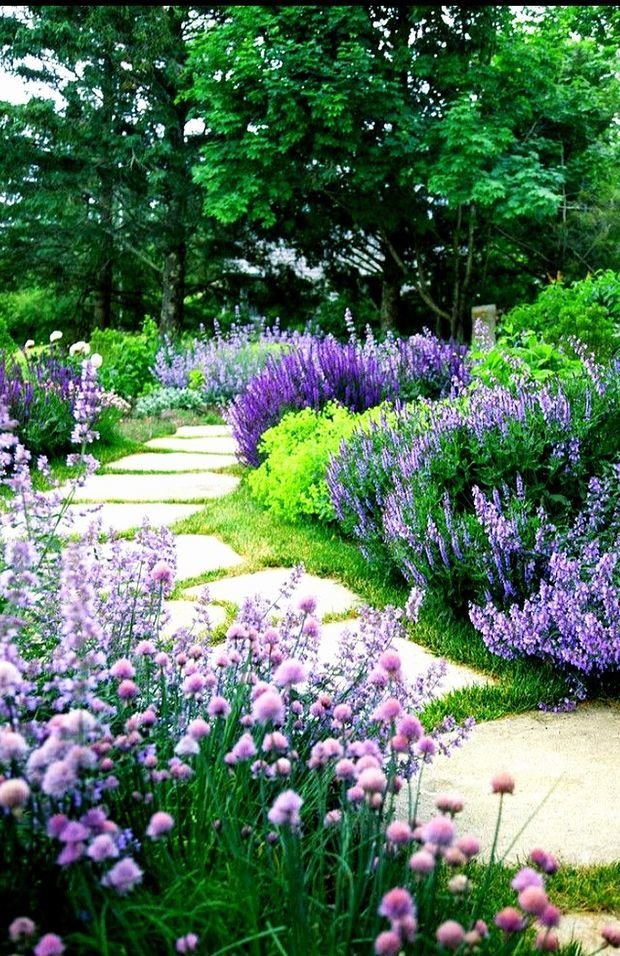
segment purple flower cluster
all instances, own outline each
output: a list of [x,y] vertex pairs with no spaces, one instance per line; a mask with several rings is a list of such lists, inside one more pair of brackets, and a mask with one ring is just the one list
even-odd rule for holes
[[439,397],[461,388],[469,378],[464,361],[465,349],[452,343],[443,343],[428,332],[403,340],[390,338],[379,344],[368,334],[364,341],[352,340],[344,344],[329,336],[322,340],[310,340],[293,349],[278,360],[271,358],[264,370],[250,381],[245,391],[236,398],[229,411],[229,418],[244,461],[255,467],[260,464],[259,441],[265,431],[279,422],[285,412],[309,408],[319,411],[330,401],[337,401],[354,412],[360,412],[384,402],[421,396]]

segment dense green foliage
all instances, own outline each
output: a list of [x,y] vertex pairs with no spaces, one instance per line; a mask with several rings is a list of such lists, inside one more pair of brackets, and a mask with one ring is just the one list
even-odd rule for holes
[[103,361],[100,373],[100,380],[105,387],[128,399],[134,398],[155,386],[152,371],[160,343],[160,339],[157,327],[151,319],[143,323],[142,332],[133,334],[109,329],[94,329],[90,339],[90,344],[93,351],[101,354]]

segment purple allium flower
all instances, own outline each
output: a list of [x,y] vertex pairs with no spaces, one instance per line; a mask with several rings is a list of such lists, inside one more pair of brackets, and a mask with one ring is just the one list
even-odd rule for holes
[[25,938],[32,936],[36,930],[36,925],[29,917],[18,917],[12,921],[9,927],[9,937],[12,942],[19,942]]
[[308,614],[314,614],[317,606],[317,602],[315,596],[306,596],[301,598],[298,602],[298,607],[303,613]]
[[20,759],[26,755],[28,751],[28,746],[23,736],[19,733],[6,728],[0,728],[0,763],[9,764]]
[[75,843],[83,841],[90,837],[90,830],[79,821],[68,821],[59,834],[59,840],[64,843]]
[[277,724],[284,722],[285,710],[283,699],[276,690],[266,690],[254,700],[252,708],[252,716],[258,723],[263,724],[270,722]]
[[48,795],[54,797],[62,797],[75,786],[77,780],[77,776],[74,768],[67,761],[59,760],[50,764],[46,771],[41,784],[41,789]]
[[10,810],[16,810],[22,807],[27,803],[30,796],[30,788],[26,781],[21,778],[13,778],[3,781],[0,785],[0,807]]
[[437,747],[435,741],[430,736],[424,736],[416,743],[416,750],[422,757],[432,757],[436,752]]
[[506,907],[497,913],[494,919],[495,925],[499,927],[504,933],[511,934],[519,932],[525,927],[525,920],[522,913],[514,907]]
[[492,792],[502,794],[511,794],[514,792],[515,782],[513,777],[507,772],[501,772],[492,777],[491,784]]
[[194,933],[189,933],[184,936],[178,938],[175,944],[175,948],[178,953],[187,953],[196,951],[199,941],[199,937]]
[[374,945],[374,951],[377,956],[398,956],[402,948],[400,934],[392,930],[381,932],[376,938]]
[[301,822],[299,811],[304,801],[294,790],[286,790],[277,797],[268,813],[268,819],[272,824],[282,826],[287,826],[294,830],[297,829]]
[[231,707],[228,701],[224,697],[215,695],[217,696],[212,697],[207,706],[207,712],[210,717],[215,718],[220,717],[224,719],[228,717],[231,711]]
[[528,886],[533,886],[544,887],[544,882],[543,878],[539,873],[528,867],[524,867],[515,876],[511,882],[511,887],[518,892],[520,892]]
[[111,676],[120,680],[133,678],[135,675],[135,669],[131,662],[126,658],[121,658],[114,663],[110,669]]
[[293,658],[290,658],[283,661],[276,670],[273,676],[273,680],[277,687],[281,687],[292,686],[296,684],[302,683],[307,680],[307,672],[305,666],[299,661]]
[[95,862],[99,863],[109,859],[113,859],[119,857],[119,850],[115,841],[109,833],[100,833],[90,843],[86,851],[86,855]]
[[558,871],[559,865],[554,856],[541,848],[534,848],[531,852],[529,857],[531,862],[540,867],[544,873],[551,875]]
[[465,935],[465,931],[461,924],[453,920],[447,920],[440,925],[436,931],[436,938],[439,944],[451,950],[457,950],[463,942]]
[[527,913],[538,916],[542,913],[549,904],[546,892],[543,887],[533,885],[529,885],[519,893],[518,899],[520,907]]
[[114,889],[119,895],[123,895],[129,892],[138,884],[142,881],[143,876],[143,872],[131,857],[125,857],[113,866],[101,880],[101,885]]
[[60,936],[53,933],[49,933],[41,937],[34,949],[35,956],[59,956],[65,951],[65,947]]
[[561,917],[561,913],[559,909],[551,904],[549,904],[539,916],[538,919],[543,927],[554,928],[559,925]]
[[154,840],[166,835],[171,831],[174,826],[174,818],[168,813],[164,811],[156,811],[151,817],[146,832],[147,836]]
[[407,917],[411,916],[415,917],[415,908],[412,897],[406,889],[399,887],[395,887],[383,895],[379,908],[379,915],[383,916],[392,921],[397,922]]
[[451,846],[454,841],[456,834],[456,828],[452,820],[445,816],[438,816],[433,818],[423,825],[421,829],[421,834],[423,842],[443,847]]
[[56,861],[59,866],[69,866],[75,863],[83,857],[85,850],[85,843],[81,842],[70,842],[72,843],[67,843],[57,857]]

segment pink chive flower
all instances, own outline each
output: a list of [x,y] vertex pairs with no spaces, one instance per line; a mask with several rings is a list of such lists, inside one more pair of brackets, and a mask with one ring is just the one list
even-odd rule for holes
[[457,840],[456,847],[469,859],[480,853],[480,845],[479,840],[474,836],[469,834],[465,834]]
[[309,595],[301,598],[298,603],[298,608],[305,614],[312,614],[315,612],[317,605],[317,599],[313,596]]
[[456,835],[456,829],[454,823],[448,818],[444,816],[438,816],[433,818],[422,826],[421,831],[422,840],[426,843],[430,843],[442,847],[449,847],[453,842]]
[[389,650],[384,651],[379,658],[379,665],[391,676],[398,675],[401,669],[402,663],[400,656],[395,650]]
[[396,956],[401,950],[401,939],[400,934],[392,930],[380,933],[377,937],[374,944],[374,949],[376,956]]
[[223,697],[215,695],[217,696],[212,697],[207,706],[207,712],[210,717],[214,718],[218,717],[227,718],[231,712],[231,707],[227,700]]
[[526,913],[538,916],[542,914],[549,903],[545,890],[541,887],[529,885],[519,893],[518,901],[520,906]]
[[307,680],[307,671],[303,664],[299,661],[293,658],[288,658],[282,662],[276,670],[273,676],[274,683],[279,687],[292,686],[296,684],[302,683]]
[[193,933],[189,933],[184,936],[177,939],[175,944],[175,948],[178,953],[187,953],[196,951],[199,941],[199,937]]
[[30,796],[30,788],[25,780],[21,778],[14,778],[6,780],[0,784],[0,807],[11,810],[17,810],[22,807],[27,803]]
[[110,669],[111,676],[116,679],[132,679],[135,675],[135,669],[129,660],[125,658],[121,658],[114,663]]
[[620,948],[620,924],[613,925],[606,925],[601,931],[601,936],[606,943],[613,948]]
[[437,796],[435,800],[435,805],[437,809],[444,813],[457,814],[463,810],[464,802],[462,797],[458,794],[444,793]]
[[168,813],[164,811],[156,811],[151,817],[146,832],[147,836],[154,840],[166,835],[171,831],[174,826],[174,818]]
[[75,769],[66,761],[55,761],[48,766],[41,784],[41,788],[48,796],[57,797],[61,797],[74,787],[77,781],[77,777]]
[[255,757],[257,753],[257,749],[253,738],[250,733],[245,733],[239,739],[228,754],[226,754],[225,759],[228,764],[235,764],[239,762],[251,759]]
[[409,740],[417,741],[423,736],[424,732],[423,727],[418,718],[410,715],[405,715],[398,721],[396,729],[398,734],[404,736]]
[[118,687],[117,692],[120,699],[126,701],[131,700],[137,697],[139,693],[139,689],[136,683],[132,680],[122,680]]
[[201,694],[207,684],[206,677],[199,672],[194,672],[186,677],[183,682],[182,689],[184,694],[188,696],[197,695]]
[[511,882],[510,886],[518,892],[520,892],[529,886],[533,886],[544,887],[544,882],[543,878],[539,873],[528,867],[524,867],[517,873]]
[[268,819],[272,824],[282,826],[288,826],[292,829],[296,829],[300,825],[301,821],[299,812],[304,801],[294,790],[286,790],[277,797],[268,813]]
[[69,821],[59,834],[60,841],[64,843],[76,843],[88,839],[90,835],[90,830],[79,821]]
[[379,768],[373,767],[368,767],[359,774],[357,780],[358,786],[366,793],[384,793],[387,787],[387,779],[385,775]]
[[551,904],[549,904],[540,915],[538,918],[541,925],[550,928],[554,928],[559,925],[561,917],[561,913],[559,909]]
[[60,936],[53,933],[49,933],[41,937],[34,949],[35,956],[59,956],[65,951],[65,947]]
[[396,922],[408,917],[415,917],[415,911],[414,904],[410,893],[405,889],[400,887],[396,887],[384,894],[379,907],[379,915],[383,916],[392,921]]
[[338,826],[341,822],[342,816],[342,812],[338,809],[334,809],[326,812],[323,822],[324,826],[327,828]]
[[151,570],[150,575],[153,582],[160,584],[165,587],[169,587],[172,585],[174,578],[173,571],[167,563],[163,561],[158,561]]
[[559,939],[556,934],[548,930],[543,930],[537,934],[534,944],[535,949],[544,952],[556,952],[560,947]]
[[531,851],[529,858],[532,863],[540,868],[545,873],[549,875],[556,873],[559,868],[559,864],[553,855],[540,848],[536,848]]
[[464,940],[465,935],[465,931],[461,924],[453,920],[447,920],[438,927],[436,931],[436,938],[439,943],[449,949],[454,950],[458,949]]
[[143,872],[131,857],[125,857],[115,864],[101,880],[101,885],[114,889],[119,895],[123,895],[131,891],[136,885],[142,881],[143,876]]
[[198,717],[189,723],[187,730],[187,735],[191,737],[195,740],[199,740],[209,735],[211,731],[210,725],[202,718]]
[[514,792],[515,782],[513,777],[508,772],[502,772],[492,777],[491,784],[492,792],[500,794],[511,794]]
[[93,838],[85,854],[96,863],[109,859],[114,859],[119,857],[119,850],[112,836],[108,833],[102,833]]
[[386,830],[386,837],[388,841],[396,846],[404,845],[412,840],[412,832],[409,824],[404,821],[395,820],[389,824]]
[[433,739],[427,736],[423,736],[417,743],[416,747],[418,754],[424,757],[432,757],[436,752],[436,745]]
[[402,710],[401,704],[397,699],[392,697],[381,703],[375,710],[372,716],[374,720],[387,723],[395,719],[401,714]]
[[525,923],[523,915],[520,911],[513,907],[506,907],[497,913],[493,921],[497,927],[507,934],[511,934],[519,932],[524,928]]
[[275,690],[266,690],[255,699],[252,708],[252,716],[258,723],[263,724],[270,722],[278,724],[283,722],[285,714],[285,707],[281,695]]
[[363,801],[365,795],[362,787],[358,785],[354,785],[347,790],[346,796],[349,803],[358,803]]
[[434,870],[436,863],[435,857],[429,852],[427,850],[421,849],[413,854],[409,860],[409,866],[413,872],[419,875],[426,875],[430,873]]
[[12,942],[18,942],[25,938],[32,936],[36,930],[36,926],[34,922],[27,917],[18,917],[12,921],[9,927],[9,937]]

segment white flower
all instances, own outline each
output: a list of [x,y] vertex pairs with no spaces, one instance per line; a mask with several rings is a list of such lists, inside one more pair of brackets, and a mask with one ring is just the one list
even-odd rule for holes
[[90,351],[90,345],[86,342],[81,340],[72,344],[69,350],[69,354],[72,356],[77,354],[81,354],[88,355]]
[[52,344],[62,339],[63,335],[62,331],[56,330],[50,334],[49,340],[51,344]]
[[100,368],[103,363],[103,357],[98,353],[93,353],[90,358],[90,362],[93,367],[97,369]]
[[24,346],[24,350],[28,350],[34,347],[35,345],[35,341],[31,339],[29,339],[25,342]]

